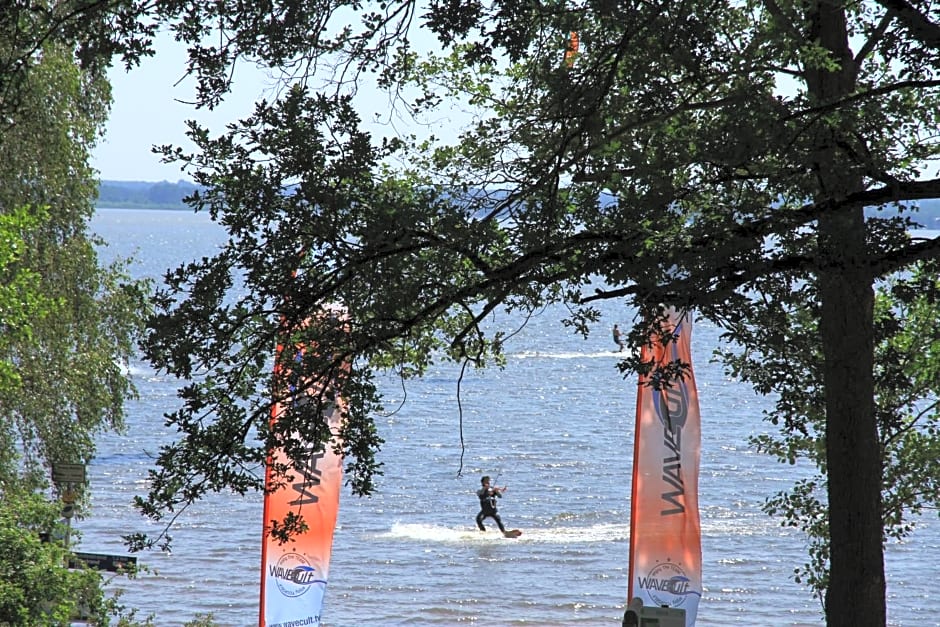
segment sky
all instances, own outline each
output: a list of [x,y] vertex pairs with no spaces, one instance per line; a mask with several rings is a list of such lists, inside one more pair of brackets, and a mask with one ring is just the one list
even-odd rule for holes
[[[227,122],[247,117],[253,110],[255,102],[263,97],[273,100],[272,89],[274,82],[267,74],[251,65],[244,64],[237,67],[233,91],[215,111],[197,110],[185,102],[195,99],[194,80],[187,80],[177,85],[185,70],[186,51],[166,34],[158,36],[155,45],[156,55],[145,60],[128,74],[120,63],[110,71],[113,101],[110,117],[105,134],[92,154],[92,165],[97,169],[102,180],[136,181],[164,181],[193,180],[178,164],[161,164],[160,156],[152,153],[152,146],[170,144],[189,150],[194,147],[185,136],[185,120],[194,119],[217,135],[222,133]],[[362,83],[357,99],[364,126],[382,134],[406,130],[421,135],[425,132],[405,119],[388,104],[388,96]],[[456,103],[441,111],[438,118],[427,124],[425,131],[453,139],[468,119]]]
[[105,135],[93,153],[92,162],[102,180],[141,181],[166,181],[192,180],[177,164],[164,164],[150,148],[154,145],[173,144],[189,150],[192,146],[185,136],[185,120],[194,119],[218,133],[224,130],[224,122],[247,116],[252,110],[254,102],[265,94],[269,83],[268,79],[252,67],[239,67],[234,92],[230,98],[213,112],[197,110],[183,102],[194,98],[193,80],[176,85],[184,71],[186,58],[185,50],[167,37],[157,39],[157,56],[149,58],[128,74],[119,62],[109,73],[113,91],[113,104]]

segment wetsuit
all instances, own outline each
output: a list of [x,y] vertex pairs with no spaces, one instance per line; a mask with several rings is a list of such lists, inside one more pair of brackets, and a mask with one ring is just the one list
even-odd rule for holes
[[494,519],[501,532],[505,532],[505,528],[497,511],[496,503],[496,499],[501,497],[501,493],[494,488],[481,488],[477,493],[480,503],[481,510],[476,517],[476,521],[478,528],[482,531],[486,530],[483,524],[483,519],[488,517]]

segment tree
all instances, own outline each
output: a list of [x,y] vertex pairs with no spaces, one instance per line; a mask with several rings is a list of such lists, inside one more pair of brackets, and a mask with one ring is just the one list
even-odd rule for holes
[[[0,355],[8,355],[8,347],[17,342],[28,341],[31,333],[31,322],[48,317],[56,304],[45,297],[36,289],[37,275],[28,269],[16,266],[25,249],[24,237],[44,216],[29,213],[25,208],[0,215],[0,298],[4,305],[0,312],[0,327],[5,331],[0,338]],[[14,361],[3,358],[0,362],[0,390],[17,390],[23,381]],[[12,465],[0,462],[0,468]]]
[[80,604],[85,603],[87,607],[101,613],[94,616],[107,625],[107,615],[97,573],[90,571],[71,571],[66,568],[67,549],[59,543],[41,541],[41,536],[61,527],[58,508],[35,493],[12,490],[5,484],[0,484],[0,499],[4,507],[0,510],[0,566],[4,575],[0,588],[0,623],[11,625],[68,625],[72,617],[77,616]]
[[[916,264],[909,275],[894,277],[876,292],[875,321],[875,404],[883,466],[882,487],[885,538],[903,539],[914,530],[913,517],[928,508],[936,509],[940,475],[938,425],[940,414],[938,410],[938,333],[936,329],[938,284],[936,262]],[[793,464],[802,457],[812,461],[817,466],[817,473],[772,496],[764,507],[769,513],[782,515],[784,524],[801,529],[809,537],[809,561],[795,570],[797,582],[805,582],[823,598],[828,586],[829,531],[826,492],[825,410],[820,386],[822,358],[817,325],[808,302],[785,311],[775,303],[755,303],[765,324],[748,328],[741,324],[737,338],[745,349],[736,353],[727,350],[722,356],[733,375],[751,383],[762,393],[776,392],[778,397],[767,418],[780,429],[779,435],[767,434],[753,438],[757,448],[775,455],[782,463]]]
[[115,599],[105,599],[100,574],[68,569],[65,557],[70,548],[55,542],[42,542],[40,536],[54,531],[61,507],[48,492],[51,465],[57,462],[88,462],[94,454],[94,436],[103,429],[121,428],[124,400],[134,393],[123,365],[132,354],[147,311],[147,283],[130,281],[123,261],[106,268],[99,265],[95,247],[99,242],[89,231],[97,175],[89,165],[90,150],[101,133],[110,101],[110,90],[103,73],[111,59],[110,49],[103,57],[94,52],[114,31],[102,30],[100,21],[81,22],[74,17],[101,14],[105,3],[10,2],[0,13],[0,323],[2,330],[0,348],[0,456],[0,549],[5,579],[0,591],[0,623],[23,625],[67,624],[78,608],[84,606],[99,623],[114,615],[130,626]]
[[[59,542],[49,542],[48,538],[65,536],[64,525],[61,521],[61,506],[33,488],[43,480],[42,473],[28,471],[23,476],[12,424],[0,433],[0,572],[5,573],[0,585],[0,623],[12,625],[66,625],[78,614],[80,608],[100,622],[107,623],[109,615],[123,615],[116,598],[105,598],[100,575],[94,571],[70,570],[67,566],[68,547]],[[0,214],[0,325],[4,332],[0,342],[0,393],[5,398],[12,398],[21,393],[24,386],[24,374],[13,355],[12,346],[33,340],[33,329],[61,313],[61,301],[48,297],[40,291],[41,277],[22,263],[22,257],[28,249],[24,240],[49,220],[43,212],[22,209]]]
[[120,55],[128,68],[137,65],[142,57],[153,53],[150,44],[157,25],[147,18],[149,3],[132,0],[6,0],[0,13],[0,114],[0,127],[8,127],[27,104],[20,98],[29,92],[36,61],[50,46],[65,45],[72,53],[71,57],[80,69],[92,75],[98,75],[112,64],[114,57]]
[[[0,215],[0,318],[0,326],[3,330],[0,341],[0,395],[13,396],[21,390],[23,381],[15,360],[9,357],[13,345],[30,340],[33,322],[46,318],[54,312],[57,303],[37,291],[39,276],[18,264],[26,248],[24,237],[44,218],[41,214],[31,213],[24,208]],[[0,433],[0,488],[8,482],[15,482],[19,465],[15,436],[11,425]]]
[[[0,583],[0,624],[28,627],[64,626],[72,624],[80,616],[90,624],[124,627],[153,627],[152,619],[137,620],[135,610],[129,610],[122,604],[120,591],[111,597],[104,593],[105,578],[100,571],[70,565],[70,549],[56,539],[65,536],[65,525],[61,519],[61,504],[48,501],[45,496],[21,485],[17,481],[0,480],[0,572],[5,573]],[[213,624],[210,616],[192,624],[207,627]],[[137,573],[125,573],[131,577]]]
[[[940,182],[922,170],[936,155],[938,12],[928,2],[866,1],[629,2],[523,3],[507,0],[489,4],[432,2],[422,23],[439,37],[444,53],[422,61],[404,38],[415,11],[413,3],[364,5],[362,34],[349,27],[328,38],[330,19],[349,19],[351,9],[306,16],[299,4],[262,16],[232,4],[213,4],[213,21],[188,15],[178,33],[195,42],[215,23],[235,32],[222,47],[196,48],[191,67],[207,67],[199,94],[209,105],[224,94],[227,62],[241,54],[293,71],[293,87],[218,138],[193,125],[190,134],[199,149],[191,156],[167,146],[164,152],[190,166],[205,191],[193,199],[228,227],[232,239],[218,256],[177,270],[160,296],[145,351],[156,366],[193,381],[183,388],[184,406],[170,416],[184,438],[163,451],[144,511],[158,518],[212,490],[261,488],[255,473],[267,447],[292,444],[295,435],[324,440],[313,413],[268,426],[269,390],[280,389],[266,363],[280,329],[301,341],[322,331],[337,353],[307,362],[303,374],[317,379],[349,357],[354,362],[344,391],[351,400],[345,437],[355,491],[369,491],[378,439],[369,413],[378,400],[370,379],[372,368],[390,368],[412,377],[440,356],[483,366],[498,359],[506,334],[485,335],[480,323],[497,307],[526,314],[552,301],[572,306],[571,325],[584,333],[600,314],[590,304],[598,299],[623,299],[646,316],[660,303],[695,308],[759,355],[790,355],[783,326],[796,319],[820,361],[813,380],[778,372],[766,380],[765,390],[788,391],[812,384],[822,404],[788,412],[794,437],[815,426],[825,473],[828,544],[827,621],[831,626],[885,624],[883,443],[897,436],[889,417],[902,381],[880,380],[884,415],[876,411],[876,337],[886,348],[911,333],[900,317],[897,332],[876,336],[874,283],[940,255],[940,242],[909,239],[907,219],[865,219],[864,207],[897,203],[906,213],[916,200],[940,196]],[[455,146],[393,138],[379,143],[363,132],[342,79],[331,92],[309,93],[305,69],[330,65],[341,79],[378,67],[380,85],[417,85],[416,110],[459,99],[480,115]],[[308,324],[327,301],[342,301],[355,314],[347,337]],[[893,296],[901,310],[914,304],[914,292],[899,289]],[[583,46],[565,63],[571,31]],[[247,293],[234,298],[231,288],[242,275]],[[644,342],[646,330],[639,324],[631,340]],[[392,169],[393,156],[413,166]],[[922,306],[936,309],[935,291]],[[626,370],[645,367],[627,359]]]
[[5,213],[24,206],[42,208],[47,219],[23,234],[23,247],[9,270],[29,272],[37,280],[33,291],[55,305],[50,313],[27,320],[29,332],[4,343],[3,361],[15,363],[19,381],[15,388],[0,390],[0,411],[4,416],[4,442],[16,443],[23,466],[2,469],[5,473],[38,470],[48,479],[49,465],[56,462],[88,462],[94,453],[94,434],[104,428],[121,428],[124,400],[134,392],[123,365],[131,357],[146,314],[146,283],[129,280],[122,261],[109,268],[99,266],[94,245],[98,242],[88,231],[96,182],[88,157],[104,122],[110,95],[102,76],[85,74],[75,65],[69,49],[52,44],[42,49],[30,71],[29,88],[17,95],[22,107],[0,135],[0,209]]

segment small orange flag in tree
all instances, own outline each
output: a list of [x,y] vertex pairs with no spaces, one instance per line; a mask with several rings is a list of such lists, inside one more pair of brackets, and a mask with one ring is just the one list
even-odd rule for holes
[[579,47],[579,36],[577,31],[571,31],[570,36],[569,45],[565,53],[565,62],[569,68],[573,66]]

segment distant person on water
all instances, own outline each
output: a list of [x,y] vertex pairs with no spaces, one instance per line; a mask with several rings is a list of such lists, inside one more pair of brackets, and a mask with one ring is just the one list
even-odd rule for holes
[[614,324],[612,334],[613,332],[613,339],[615,343],[619,348],[619,352],[623,351],[625,345],[623,340],[622,333],[617,324]]
[[487,531],[482,521],[486,518],[492,518],[496,523],[500,531],[505,534],[506,530],[497,511],[496,499],[502,497],[502,493],[506,490],[506,487],[490,487],[490,476],[483,476],[481,479],[482,488],[477,491],[481,509],[476,518],[477,527],[482,531]]

